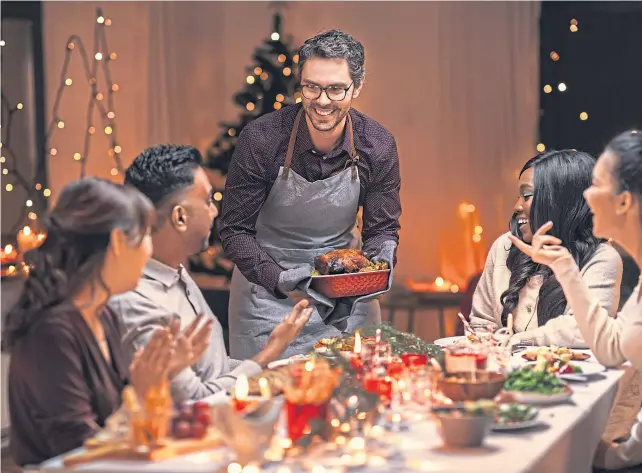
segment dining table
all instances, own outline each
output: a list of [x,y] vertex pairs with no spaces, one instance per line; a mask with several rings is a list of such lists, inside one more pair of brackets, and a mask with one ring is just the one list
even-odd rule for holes
[[[481,447],[461,449],[443,447],[437,424],[428,415],[422,420],[407,421],[401,429],[383,430],[383,437],[388,448],[386,456],[370,455],[365,464],[355,468],[341,464],[336,458],[315,458],[313,462],[274,462],[265,464],[249,473],[260,471],[267,473],[335,473],[352,471],[375,472],[490,473],[591,473],[593,454],[604,431],[615,397],[619,381],[624,372],[624,366],[595,374],[587,381],[571,383],[573,394],[568,401],[548,406],[539,406],[539,424],[527,429],[507,431],[490,431]],[[233,457],[229,448],[223,446],[213,450],[171,458],[163,461],[153,462],[111,460],[97,461],[70,469],[64,467],[62,457],[54,458],[27,470],[48,473],[79,471],[98,473],[145,472],[152,473],[210,473],[218,471],[232,473],[228,466]],[[525,363],[517,352],[511,359],[513,367]],[[594,356],[584,363],[597,363]]]

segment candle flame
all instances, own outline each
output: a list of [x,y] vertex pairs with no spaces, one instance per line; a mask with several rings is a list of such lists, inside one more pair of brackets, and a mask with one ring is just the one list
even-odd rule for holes
[[361,336],[359,331],[357,331],[355,335],[355,340],[353,352],[359,354],[360,354],[362,349],[361,344]]
[[237,379],[235,390],[235,398],[238,400],[243,400],[247,399],[249,392],[249,384],[247,376],[241,373]]
[[259,379],[259,386],[261,394],[261,397],[268,399],[271,397],[271,392],[268,381],[267,379],[263,377]]

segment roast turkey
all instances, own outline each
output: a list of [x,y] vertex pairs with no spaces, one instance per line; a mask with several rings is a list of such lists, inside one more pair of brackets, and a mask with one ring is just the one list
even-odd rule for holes
[[362,251],[355,249],[338,249],[326,253],[315,258],[315,269],[322,275],[326,275],[350,273],[356,273],[363,269],[373,265],[373,264]]

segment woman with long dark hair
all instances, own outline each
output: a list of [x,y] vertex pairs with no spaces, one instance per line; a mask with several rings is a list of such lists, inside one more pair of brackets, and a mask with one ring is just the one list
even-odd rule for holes
[[519,177],[519,194],[510,223],[510,232],[497,239],[492,246],[481,278],[474,295],[470,323],[490,324],[496,328],[507,325],[508,314],[512,314],[517,339],[528,340],[537,345],[560,345],[572,347],[585,347],[584,343],[561,287],[549,268],[535,262],[512,244],[509,235],[529,243],[535,230],[548,221],[554,222],[555,235],[566,244],[591,292],[612,316],[617,311],[622,270],[622,262],[616,250],[593,235],[591,213],[581,193],[590,185],[595,159],[587,153],[570,150],[552,150],[530,159],[521,170]]
[[[516,238],[511,238],[512,243],[534,261],[550,268],[561,285],[573,311],[580,331],[598,360],[606,366],[617,366],[629,360],[637,370],[642,370],[642,279],[615,319],[583,281],[580,270],[566,241],[559,238],[555,230],[555,222],[548,221],[539,227],[532,240],[532,246]],[[635,130],[620,134],[609,143],[595,166],[592,183],[584,193],[593,215],[593,231],[596,237],[611,238],[632,256],[638,267],[642,269],[642,131]],[[642,411],[627,440],[620,442],[602,442],[596,456],[596,466],[615,469],[642,464]]]
[[47,235],[43,245],[26,255],[34,265],[17,304],[8,314],[4,328],[3,341],[11,352],[8,386],[12,453],[18,465],[35,464],[78,447],[104,425],[105,421],[121,404],[121,392],[130,382],[141,398],[150,386],[159,384],[169,371],[193,360],[174,356],[174,334],[168,329],[158,330],[147,348],[136,355],[130,368],[121,347],[121,332],[117,319],[105,306],[109,296],[135,288],[151,252],[150,228],[154,214],[151,204],[138,192],[104,180],[87,178],[73,182],[64,188],[54,209],[42,222]]

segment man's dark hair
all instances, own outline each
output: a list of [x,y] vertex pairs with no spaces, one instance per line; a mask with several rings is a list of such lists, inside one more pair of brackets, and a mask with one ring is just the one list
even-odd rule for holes
[[362,44],[350,35],[336,29],[334,29],[321,33],[305,41],[299,50],[299,68],[302,72],[305,63],[309,58],[344,59],[347,61],[351,77],[354,82],[355,89],[361,84],[365,76],[365,57],[364,48]]
[[194,171],[201,166],[202,157],[199,151],[192,146],[178,145],[156,145],[145,150],[139,155],[135,159],[126,171],[124,184],[132,186],[148,197],[153,204],[158,207],[166,198],[174,193],[190,186],[194,183]]

